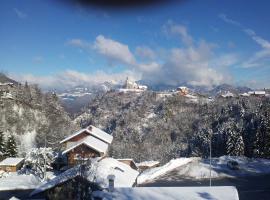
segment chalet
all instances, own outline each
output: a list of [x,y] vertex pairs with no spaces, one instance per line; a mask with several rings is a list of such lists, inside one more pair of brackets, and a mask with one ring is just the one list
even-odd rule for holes
[[266,96],[266,92],[264,91],[251,91],[247,93],[251,96]]
[[188,94],[188,88],[184,86],[179,87],[177,88],[177,92],[181,95],[185,95],[184,96]]
[[143,161],[145,162],[137,163],[136,165],[140,171],[143,171],[147,169],[158,167],[160,166],[160,162],[158,161]]
[[23,164],[24,160],[24,158],[17,158],[9,157],[11,158],[7,158],[0,162],[0,170],[2,170],[8,172],[15,172],[21,168]]
[[80,159],[86,160],[90,158],[97,157],[102,157],[106,155],[107,153],[108,148],[111,143],[113,139],[113,137],[100,129],[91,125],[86,128],[79,131],[69,136],[60,142],[60,144],[63,144],[64,149],[63,154],[67,155],[68,163],[68,165],[72,166],[76,164],[76,162]]
[[221,94],[221,97],[226,98],[231,98],[235,96],[234,94],[229,91],[224,92],[226,93]]
[[142,92],[146,90],[147,90],[148,87],[145,85],[141,85],[137,83],[130,80],[129,80],[128,76],[123,86],[121,86],[123,87],[119,89],[119,92],[135,92],[137,93]]
[[136,164],[133,159],[128,158],[126,159],[117,159],[117,161],[121,162],[129,166],[133,169],[138,170],[138,168]]

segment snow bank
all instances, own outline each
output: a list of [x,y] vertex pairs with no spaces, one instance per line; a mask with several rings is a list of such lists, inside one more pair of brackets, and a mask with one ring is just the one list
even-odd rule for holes
[[152,180],[157,177],[161,175],[165,174],[170,171],[178,167],[185,165],[193,160],[191,159],[193,158],[177,158],[179,159],[174,159],[169,162],[166,164],[160,167],[158,167],[144,171],[142,174],[141,173],[137,180],[137,183],[140,184],[150,180]]
[[31,189],[33,189],[40,185],[41,183],[40,179],[33,175],[19,175],[16,173],[11,173],[10,175],[4,178],[0,178],[0,191],[11,190]]
[[161,200],[177,200],[181,199],[190,200],[203,200],[207,199],[218,200],[239,200],[238,193],[236,188],[231,186],[223,186],[219,187],[163,187],[148,187],[126,188],[115,188],[113,193],[97,191],[93,193],[96,197],[100,197],[105,200],[117,199],[126,200],[146,200],[150,199]]

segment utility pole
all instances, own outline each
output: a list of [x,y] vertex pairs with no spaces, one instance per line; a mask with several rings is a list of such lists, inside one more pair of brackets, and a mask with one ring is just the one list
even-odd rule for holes
[[212,169],[212,143],[211,145],[212,141],[212,134],[210,131],[210,180],[209,184],[211,188],[212,184],[212,179],[211,175]]

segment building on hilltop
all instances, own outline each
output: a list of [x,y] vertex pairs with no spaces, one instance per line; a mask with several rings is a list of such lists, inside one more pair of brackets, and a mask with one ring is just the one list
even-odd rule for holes
[[266,96],[266,91],[265,90],[263,91],[252,91],[248,92],[249,95],[254,96]]
[[137,84],[137,83],[130,80],[129,80],[128,76],[122,88],[123,89],[132,91],[130,90],[139,90],[143,91],[148,89],[149,88],[145,85],[143,85]]
[[177,88],[177,93],[179,93],[179,94],[184,96],[188,94],[189,92],[188,88],[184,86],[181,86]]
[[63,144],[64,150],[62,153],[66,155],[68,160],[68,165],[71,166],[75,165],[77,161],[82,159],[85,160],[95,157],[101,157],[106,156],[108,148],[111,143],[114,137],[100,129],[91,125],[86,128],[79,131],[65,138],[65,139],[60,142],[60,144]]

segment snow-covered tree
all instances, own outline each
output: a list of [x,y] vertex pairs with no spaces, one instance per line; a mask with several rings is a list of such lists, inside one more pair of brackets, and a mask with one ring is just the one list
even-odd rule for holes
[[234,121],[229,121],[224,124],[226,124],[226,128],[224,129],[225,133],[223,133],[227,136],[225,136],[226,140],[226,151],[227,155],[230,155],[239,156],[244,154],[244,144],[242,135],[240,130],[237,125]]
[[24,165],[23,169],[27,170],[31,170],[34,174],[38,176],[42,179],[46,179],[46,171],[52,169],[51,165],[54,161],[55,159],[55,155],[51,148],[33,148],[26,156]]
[[16,157],[17,155],[17,146],[14,135],[9,135],[7,138],[5,146],[5,157]]
[[256,134],[255,151],[255,155],[259,157],[270,158],[270,111],[269,104],[263,105],[260,117],[259,124]]

